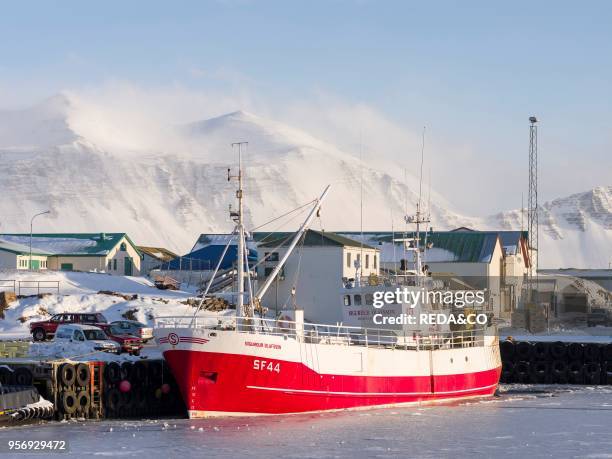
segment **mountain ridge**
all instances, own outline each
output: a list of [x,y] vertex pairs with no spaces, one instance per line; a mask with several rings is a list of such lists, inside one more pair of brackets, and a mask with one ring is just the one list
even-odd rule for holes
[[[237,157],[230,144],[235,141],[248,140],[249,144],[244,156],[247,224],[252,227],[314,199],[329,182],[332,189],[321,218],[313,227],[347,231],[359,227],[361,183],[363,183],[364,229],[379,230],[403,225],[402,217],[406,203],[412,210],[418,200],[418,182],[413,175],[404,182],[401,167],[360,162],[357,157],[302,130],[240,110],[203,120],[167,128],[177,141],[158,149],[140,148],[136,143],[125,146],[113,137],[114,129],[100,128],[93,137],[87,135],[95,126],[96,118],[89,119],[77,100],[69,95],[59,95],[25,110],[0,111],[0,154],[5,166],[0,172],[0,189],[7,199],[0,202],[1,232],[29,231],[29,218],[36,212],[49,209],[53,213],[36,221],[36,231],[126,231],[141,245],[161,245],[182,253],[190,248],[200,233],[232,230],[226,208],[234,199],[234,184],[226,182],[227,167],[235,168]],[[545,267],[580,266],[606,266],[612,259],[612,186],[605,185],[543,203],[540,211],[542,259]],[[468,216],[456,211],[434,190],[431,197],[431,217],[434,228],[445,229],[467,226],[476,229],[520,229],[522,220],[520,208],[486,216]],[[424,195],[422,202],[427,203],[430,199]]]

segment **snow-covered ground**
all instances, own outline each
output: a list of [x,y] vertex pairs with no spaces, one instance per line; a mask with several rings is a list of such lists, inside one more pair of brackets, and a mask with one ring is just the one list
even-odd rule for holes
[[[126,313],[131,313],[136,320],[152,325],[155,317],[173,315],[191,315],[194,311],[194,307],[186,303],[186,299],[195,297],[195,292],[158,290],[149,279],[141,277],[127,277],[96,273],[52,272],[0,271],[0,279],[59,281],[59,294],[53,293],[42,297],[34,296],[22,298],[10,304],[9,308],[4,311],[5,318],[0,320],[0,339],[4,339],[29,336],[29,325],[30,321],[45,320],[55,313],[70,312],[100,312],[110,321],[123,319]],[[96,293],[103,290],[132,295],[138,295],[136,299],[127,300],[118,296]]]

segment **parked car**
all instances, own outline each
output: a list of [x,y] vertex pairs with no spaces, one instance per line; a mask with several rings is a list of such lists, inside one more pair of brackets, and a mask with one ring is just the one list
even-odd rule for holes
[[107,352],[120,353],[121,349],[121,345],[108,337],[106,333],[101,328],[89,325],[73,324],[66,324],[58,326],[53,341],[59,343],[77,345],[81,344],[93,350]]
[[136,336],[143,340],[143,342],[147,342],[153,338],[153,329],[142,323],[137,321],[129,320],[111,321],[111,325],[119,327],[124,333]]
[[132,355],[138,356],[143,346],[143,340],[134,335],[125,333],[118,325],[108,324],[99,324],[98,326],[105,332],[108,338],[120,344],[120,348],[119,353],[126,352]]
[[587,315],[587,327],[593,327],[597,325],[610,326],[612,325],[612,310],[607,309],[603,308],[592,308],[591,311]]
[[61,313],[53,315],[50,319],[43,321],[39,321],[30,323],[30,331],[33,337],[34,341],[43,341],[47,339],[51,339],[54,335],[58,327],[63,324],[81,324],[94,325],[107,322],[106,318],[100,313]]

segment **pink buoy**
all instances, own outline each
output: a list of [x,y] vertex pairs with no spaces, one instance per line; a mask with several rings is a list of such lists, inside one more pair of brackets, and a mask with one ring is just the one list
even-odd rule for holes
[[163,394],[167,394],[170,393],[171,389],[170,385],[166,383],[161,386],[161,391],[162,389]]
[[131,389],[131,385],[129,381],[127,380],[122,380],[119,385],[119,389],[121,392],[126,393],[130,391]]

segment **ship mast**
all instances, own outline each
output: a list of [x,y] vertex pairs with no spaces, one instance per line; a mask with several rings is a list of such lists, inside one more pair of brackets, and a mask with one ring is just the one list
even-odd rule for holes
[[246,316],[244,296],[245,294],[245,266],[244,262],[245,258],[245,236],[243,204],[243,190],[242,155],[242,147],[248,145],[248,142],[236,142],[232,144],[232,148],[238,146],[238,158],[239,168],[237,176],[231,176],[228,168],[228,181],[233,178],[237,179],[238,183],[238,188],[236,192],[236,196],[238,201],[238,211],[232,211],[230,206],[230,217],[234,219],[238,236],[237,245],[237,295],[236,314],[239,316]]

